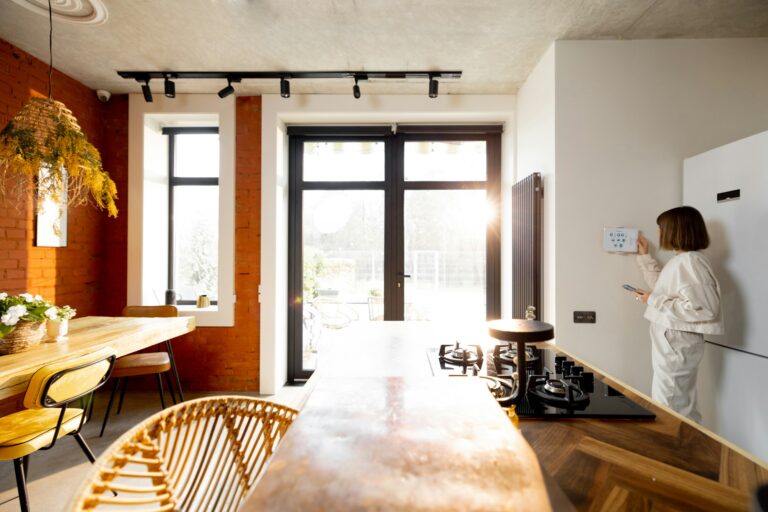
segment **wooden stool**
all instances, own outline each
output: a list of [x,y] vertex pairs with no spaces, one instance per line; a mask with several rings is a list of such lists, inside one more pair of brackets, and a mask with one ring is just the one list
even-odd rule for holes
[[[118,359],[112,374],[115,380],[105,414],[99,437],[103,436],[114,399],[119,387],[120,395],[117,411],[117,415],[121,412],[128,378],[138,376],[155,374],[162,408],[166,407],[164,392],[161,374],[165,374],[166,379],[173,403],[177,403],[171,380],[171,372],[175,379],[180,401],[184,401],[183,393],[174,358],[170,340],[165,340],[166,352],[130,354]],[[177,307],[170,305],[163,306],[128,306],[123,309],[123,316],[130,317],[178,317]]]

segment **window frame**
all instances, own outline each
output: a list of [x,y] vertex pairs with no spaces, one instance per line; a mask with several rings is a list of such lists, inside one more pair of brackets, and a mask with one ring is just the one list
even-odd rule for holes
[[[289,192],[288,213],[288,363],[287,375],[289,383],[308,379],[314,371],[303,369],[302,344],[303,309],[302,221],[303,215],[302,195],[305,190],[385,190],[384,260],[384,320],[402,319],[404,314],[404,286],[397,287],[395,276],[404,269],[404,236],[403,223],[405,190],[440,190],[485,189],[488,200],[498,205],[493,221],[488,223],[486,234],[486,319],[501,318],[501,137],[503,129],[502,125],[425,125],[397,126],[396,132],[389,126],[287,126],[289,152],[288,173]],[[404,181],[404,150],[406,142],[470,141],[481,140],[486,141],[486,179],[482,181]],[[383,181],[303,181],[303,146],[305,142],[385,142],[385,171]]]
[[[175,218],[174,205],[174,192],[176,186],[216,186],[218,191],[220,177],[185,177],[176,175],[175,158],[175,137],[179,135],[210,134],[219,134],[219,126],[199,126],[197,127],[163,127],[161,133],[168,136],[168,250],[166,303],[168,303],[169,292],[174,292],[174,274],[175,270],[174,261],[174,222]],[[174,303],[182,306],[195,305],[197,300],[179,300]],[[218,306],[218,300],[211,300],[211,306]],[[219,295],[219,290],[217,290],[217,298]]]

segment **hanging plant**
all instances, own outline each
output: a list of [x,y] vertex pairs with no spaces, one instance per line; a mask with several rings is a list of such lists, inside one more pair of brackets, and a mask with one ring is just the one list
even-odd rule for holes
[[99,152],[87,139],[70,110],[62,103],[52,99],[53,45],[53,14],[51,0],[48,0],[50,57],[48,79],[48,97],[32,97],[12,119],[0,133],[0,195],[4,198],[11,194],[20,202],[29,196],[30,188],[37,200],[37,208],[39,213],[46,198],[58,204],[63,202],[76,206],[90,201],[101,209],[106,209],[110,216],[116,217],[118,212],[116,205],[117,191],[115,183],[103,169]]
[[[103,169],[100,156],[97,149],[89,143],[71,112],[64,104],[49,98],[32,97],[0,133],[0,176],[3,186],[0,190],[5,196],[10,191],[19,198],[25,197],[31,187],[41,197],[49,197],[57,202],[66,186],[67,200],[70,205],[79,205],[90,201],[114,218],[118,213],[116,205],[117,191],[115,183]],[[46,173],[40,173],[40,169],[47,169]]]

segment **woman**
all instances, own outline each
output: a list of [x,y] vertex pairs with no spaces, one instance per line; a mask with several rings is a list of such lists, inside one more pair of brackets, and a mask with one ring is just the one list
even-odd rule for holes
[[696,385],[697,370],[703,355],[705,334],[723,334],[723,326],[720,307],[720,287],[709,263],[699,251],[709,246],[709,238],[703,218],[696,208],[684,206],[663,212],[657,219],[660,232],[660,250],[674,250],[676,255],[661,269],[658,264],[648,253],[648,240],[639,235],[637,261],[652,292],[637,290],[635,299],[647,304],[644,317],[650,321],[650,335],[652,343],[652,363],[653,367],[652,398],[696,422],[701,422],[701,416],[697,408]]

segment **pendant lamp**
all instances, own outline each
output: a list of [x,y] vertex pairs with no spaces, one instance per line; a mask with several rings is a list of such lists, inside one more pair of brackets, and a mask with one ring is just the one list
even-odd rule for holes
[[99,152],[87,139],[71,111],[61,102],[53,99],[51,81],[53,66],[52,37],[52,8],[49,0],[49,45],[50,55],[48,85],[48,97],[31,97],[0,133],[0,192],[5,196],[12,194],[21,200],[27,197],[31,187],[38,198],[45,197],[56,201],[65,196],[68,204],[75,205],[91,202],[101,209],[106,209],[109,216],[116,217],[118,212],[115,202],[117,195],[116,184],[103,169]]

